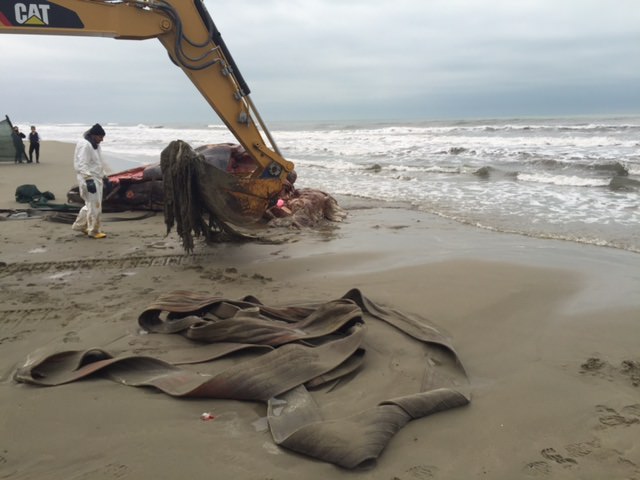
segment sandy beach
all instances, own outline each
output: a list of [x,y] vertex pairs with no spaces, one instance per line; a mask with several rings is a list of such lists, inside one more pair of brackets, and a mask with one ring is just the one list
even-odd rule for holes
[[[163,215],[127,221],[128,214],[105,214],[103,221],[108,238],[95,241],[73,231],[68,224],[49,221],[42,215],[0,221],[0,400],[0,478],[21,479],[201,478],[292,479],[348,478],[398,480],[425,479],[640,479],[640,353],[638,349],[640,313],[640,256],[620,250],[490,232],[393,205],[374,205],[338,198],[350,215],[330,230],[291,232],[283,243],[205,244],[199,240],[193,255],[185,255],[175,231],[166,236]],[[351,471],[277,447],[268,431],[258,426],[267,413],[264,404],[230,400],[173,398],[150,388],[130,388],[98,376],[59,386],[41,387],[14,382],[14,372],[32,353],[42,348],[77,349],[112,346],[125,337],[132,348],[149,340],[138,328],[138,315],[163,292],[185,289],[233,299],[253,295],[271,306],[336,300],[353,287],[377,303],[427,318],[448,334],[470,380],[471,403],[410,422],[391,439],[377,461]],[[0,210],[26,209],[14,200],[16,186],[33,183],[42,191],[53,191],[57,203],[65,203],[67,190],[76,183],[72,165],[73,144],[44,142],[40,164],[0,164]],[[390,346],[388,360],[378,362],[379,373],[389,379],[408,377],[425,360]],[[375,396],[385,385],[370,384],[365,391],[352,381],[354,397]],[[201,421],[202,412],[213,412],[215,420]]]

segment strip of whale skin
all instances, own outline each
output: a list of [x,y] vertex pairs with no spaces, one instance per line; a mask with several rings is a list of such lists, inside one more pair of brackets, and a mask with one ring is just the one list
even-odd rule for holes
[[320,415],[318,406],[305,388],[301,386],[269,401],[268,409],[268,420],[274,442],[283,447],[348,468],[354,468],[378,457],[393,436],[407,423],[415,418],[420,418],[444,410],[469,404],[469,400],[464,394],[452,389],[442,388],[380,403],[376,406],[345,418],[323,421]]
[[[170,292],[161,296],[139,316],[139,325],[149,332],[156,333],[160,346],[162,338],[181,340],[166,342],[168,354],[155,356],[133,355],[126,351],[114,354],[100,348],[78,351],[47,352],[40,350],[30,355],[14,376],[16,381],[45,386],[63,385],[100,372],[109,379],[125,385],[154,387],[174,397],[201,397],[259,401],[267,404],[268,423],[275,443],[293,451],[347,468],[354,468],[377,458],[394,435],[409,421],[469,403],[468,379],[449,337],[427,319],[376,304],[355,288],[340,298],[324,303],[271,307],[250,296],[237,301],[185,291]],[[375,327],[378,321],[402,332],[406,340],[425,352],[422,377],[416,376],[417,384],[407,384],[410,391],[386,400],[348,407],[355,413],[325,419],[310,389],[333,384],[316,398],[327,400],[336,385],[347,390],[351,380],[361,374],[376,375],[376,370],[368,370],[366,346],[376,348],[367,326]],[[215,359],[245,350],[253,353],[214,373],[197,373],[179,365],[202,362],[215,366]],[[171,346],[179,347],[179,351],[171,352]],[[193,343],[193,351],[189,352],[189,342]]]
[[54,386],[72,382],[100,371],[119,383],[132,386],[153,386],[170,395],[180,397],[199,397],[265,401],[334,369],[352,355],[361,344],[365,329],[361,324],[353,327],[348,335],[317,347],[295,344],[285,345],[260,356],[238,364],[216,375],[205,375],[193,372],[152,357],[125,355],[113,358],[108,352],[98,349],[62,352],[39,358],[31,356],[22,367],[18,368],[14,376],[15,381],[46,386]]

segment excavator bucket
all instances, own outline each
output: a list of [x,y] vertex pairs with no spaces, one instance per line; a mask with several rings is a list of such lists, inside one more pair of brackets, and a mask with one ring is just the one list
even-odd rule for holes
[[[198,187],[199,200],[207,211],[216,216],[220,221],[243,227],[251,226],[265,221],[265,213],[284,186],[279,178],[261,176],[257,178],[253,175],[259,167],[252,158],[247,155],[241,146],[229,144],[200,146],[194,151],[198,156],[190,161],[195,172],[194,178]],[[178,152],[175,148],[171,161],[180,168],[181,159],[177,158]],[[169,168],[174,172],[176,167],[167,167],[163,171],[167,172]],[[181,156],[185,156],[183,144]],[[187,152],[186,157],[192,156]],[[171,144],[168,148],[171,153]]]

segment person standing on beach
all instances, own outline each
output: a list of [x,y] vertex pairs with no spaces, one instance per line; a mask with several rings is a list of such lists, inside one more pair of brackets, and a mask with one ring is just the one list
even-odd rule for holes
[[29,135],[29,163],[33,163],[33,153],[35,152],[36,159],[36,163],[39,163],[40,142],[40,138],[35,126],[31,126],[31,131]]
[[85,203],[72,226],[73,230],[80,231],[95,239],[105,238],[106,234],[101,231],[101,220],[103,185],[103,178],[105,174],[100,143],[104,140],[105,132],[101,125],[96,122],[83,136],[76,146],[74,156],[74,168],[76,172],[80,195]]
[[26,158],[25,147],[22,139],[24,139],[26,135],[19,131],[19,127],[15,126],[14,125],[12,133],[12,138],[15,149],[15,155],[14,159],[15,163],[23,163],[23,158]]

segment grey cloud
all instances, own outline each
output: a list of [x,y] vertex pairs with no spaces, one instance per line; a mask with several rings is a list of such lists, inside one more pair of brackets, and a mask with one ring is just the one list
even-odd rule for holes
[[[521,0],[517,1],[437,0],[356,1],[320,0],[248,0],[243,2],[206,0],[206,4],[250,87],[255,101],[265,118],[288,119],[383,116],[468,116],[582,113],[616,113],[621,110],[640,112],[640,100],[635,92],[640,76],[640,4],[635,0],[618,0],[611,5],[595,0]],[[86,121],[100,111],[110,114],[109,120],[138,122],[201,121],[211,123],[212,112],[182,72],[170,63],[162,46],[155,40],[137,42],[106,39],[0,35],[5,65],[18,67],[0,78],[0,104],[12,117],[26,115],[35,121],[55,121],[64,115],[64,121]]]

